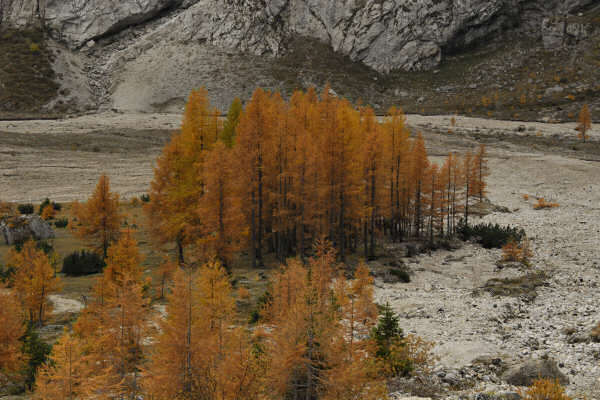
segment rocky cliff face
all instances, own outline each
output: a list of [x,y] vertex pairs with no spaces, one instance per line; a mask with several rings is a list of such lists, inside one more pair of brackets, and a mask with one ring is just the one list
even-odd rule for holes
[[75,50],[90,41],[119,31],[131,25],[140,24],[153,19],[169,10],[182,10],[159,29],[161,36],[177,42],[204,42],[231,50],[246,52],[256,55],[279,56],[286,52],[289,37],[300,36],[316,39],[328,45],[335,51],[365,64],[378,72],[387,73],[394,70],[418,70],[431,69],[439,64],[445,52],[458,50],[506,29],[518,26],[530,26],[533,33],[541,34],[542,18],[565,14],[594,2],[594,0],[468,0],[459,1],[443,0],[72,0],[0,0],[0,23],[6,26],[23,26],[41,18],[54,36]]

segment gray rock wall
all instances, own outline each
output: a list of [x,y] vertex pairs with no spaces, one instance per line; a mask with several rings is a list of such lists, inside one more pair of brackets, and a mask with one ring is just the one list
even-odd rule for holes
[[278,56],[285,52],[289,37],[298,35],[317,39],[329,45],[335,50],[384,74],[394,70],[418,70],[431,69],[439,64],[445,51],[458,50],[514,26],[529,26],[532,32],[541,36],[543,18],[567,13],[589,4],[595,0],[356,0],[71,0],[0,0],[0,15],[4,25],[22,26],[41,16],[56,38],[65,42],[72,48],[77,48],[90,40],[151,19],[165,10],[178,7],[183,10],[158,30],[159,34],[179,42],[199,41],[234,51],[248,52],[257,55]]

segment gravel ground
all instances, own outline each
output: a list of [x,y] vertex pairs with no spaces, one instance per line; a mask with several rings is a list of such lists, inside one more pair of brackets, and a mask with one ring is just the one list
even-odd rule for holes
[[[600,255],[598,248],[600,241],[600,187],[598,183],[600,164],[557,156],[534,153],[518,153],[493,149],[490,159],[489,198],[494,204],[508,207],[513,212],[489,214],[482,220],[521,226],[532,240],[534,251],[532,269],[546,272],[549,276],[546,285],[537,289],[538,294],[533,303],[518,297],[494,297],[486,292],[474,294],[490,278],[519,277],[531,271],[508,268],[497,272],[495,264],[501,257],[500,250],[488,250],[469,244],[456,252],[442,251],[416,257],[409,265],[415,274],[410,284],[378,284],[376,295],[380,302],[389,301],[401,316],[401,323],[407,332],[413,332],[436,342],[441,365],[449,370],[471,365],[477,357],[487,356],[509,359],[539,358],[547,354],[559,362],[570,381],[567,391],[581,398],[586,394],[590,400],[600,398],[600,363],[598,359],[599,343],[569,343],[565,330],[569,328],[576,332],[572,336],[584,334],[600,321]],[[533,200],[524,201],[523,194],[544,197],[560,204],[559,208],[538,211],[533,209]],[[476,387],[481,390],[511,389],[499,382],[488,382],[484,378]]]

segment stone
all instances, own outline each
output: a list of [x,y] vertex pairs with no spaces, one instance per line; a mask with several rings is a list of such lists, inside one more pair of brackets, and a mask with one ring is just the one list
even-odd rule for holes
[[22,216],[5,217],[0,220],[0,233],[7,245],[13,245],[17,243],[21,243],[29,239],[42,240],[46,240],[54,237],[54,232],[50,225],[39,216],[37,215],[20,215]]
[[51,0],[41,3],[36,0],[1,0],[0,5],[0,24],[21,27],[43,18],[52,35],[72,48],[79,48],[90,41],[115,33],[134,25],[150,21],[165,11],[180,8],[181,12],[165,23],[155,32],[159,37],[185,43],[201,42],[228,49],[259,55],[279,56],[284,54],[290,35],[315,39],[324,42],[334,50],[383,73],[399,70],[433,70],[440,64],[444,52],[459,50],[511,27],[520,22],[524,25],[542,25],[543,36],[550,46],[563,42],[563,36],[583,38],[588,28],[582,25],[561,25],[560,18],[540,20],[548,13],[559,15],[589,4],[595,0],[466,0],[462,1],[438,0],[363,0],[359,1],[319,0],[254,0],[236,1],[204,0],[83,0],[75,1]]
[[553,359],[549,358],[545,359],[528,359],[511,367],[503,374],[502,378],[509,384],[517,386],[529,386],[537,379],[543,378],[552,379],[558,379],[561,385],[565,385],[569,383],[567,376],[562,373]]

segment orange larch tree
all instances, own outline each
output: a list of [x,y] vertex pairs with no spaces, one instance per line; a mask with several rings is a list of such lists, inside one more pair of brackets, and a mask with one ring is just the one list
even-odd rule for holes
[[[87,202],[82,204],[75,203],[74,212],[79,224],[73,229],[78,236],[90,242],[94,249],[106,259],[108,247],[119,237],[122,216],[119,212],[119,195],[110,191],[110,183],[107,175],[102,174],[99,180],[94,192]],[[71,227],[76,226],[73,224],[69,224]]]
[[198,202],[205,191],[204,176],[204,164],[206,155],[216,141],[220,127],[217,113],[211,108],[206,89],[192,91],[185,109],[181,132],[173,135],[170,142],[165,146],[156,166],[150,192],[150,200],[145,209],[151,221],[150,228],[152,235],[160,244],[175,243],[180,266],[185,263],[184,251],[186,247],[195,244],[201,234],[202,223],[199,219],[197,208]]
[[423,220],[425,208],[424,195],[424,189],[428,182],[429,162],[425,145],[424,140],[421,134],[418,134],[417,138],[413,141],[411,152],[411,180],[414,197],[413,201],[414,219],[414,230],[417,237],[421,236],[423,229]]
[[582,139],[584,143],[588,137],[587,133],[591,128],[591,116],[588,105],[586,103],[582,109],[579,115],[577,123],[577,128],[576,128],[579,132],[578,136]]
[[483,201],[484,196],[487,194],[487,184],[486,179],[489,175],[489,170],[487,160],[487,153],[486,148],[484,144],[480,144],[474,156],[475,172],[475,178],[473,191],[478,197],[480,202]]
[[267,181],[266,173],[271,171],[268,167],[268,152],[270,148],[274,121],[270,96],[263,89],[257,89],[241,115],[237,130],[235,159],[237,160],[236,167],[236,174],[242,182],[240,193],[240,197],[250,235],[250,249],[253,267],[262,263],[262,251],[267,206],[269,201],[267,197],[268,193],[265,186]]
[[56,275],[48,257],[43,251],[36,248],[36,244],[32,241],[28,241],[23,246],[20,252],[12,248],[9,255],[8,264],[16,269],[12,281],[16,296],[20,301],[28,316],[28,320],[41,326],[45,319],[46,315],[51,309],[51,305],[49,301],[49,295],[59,291],[61,287],[61,281]]
[[7,378],[9,378],[21,369],[26,358],[22,352],[22,344],[21,339],[25,332],[25,317],[24,312],[13,290],[0,285],[0,380],[0,384]]

